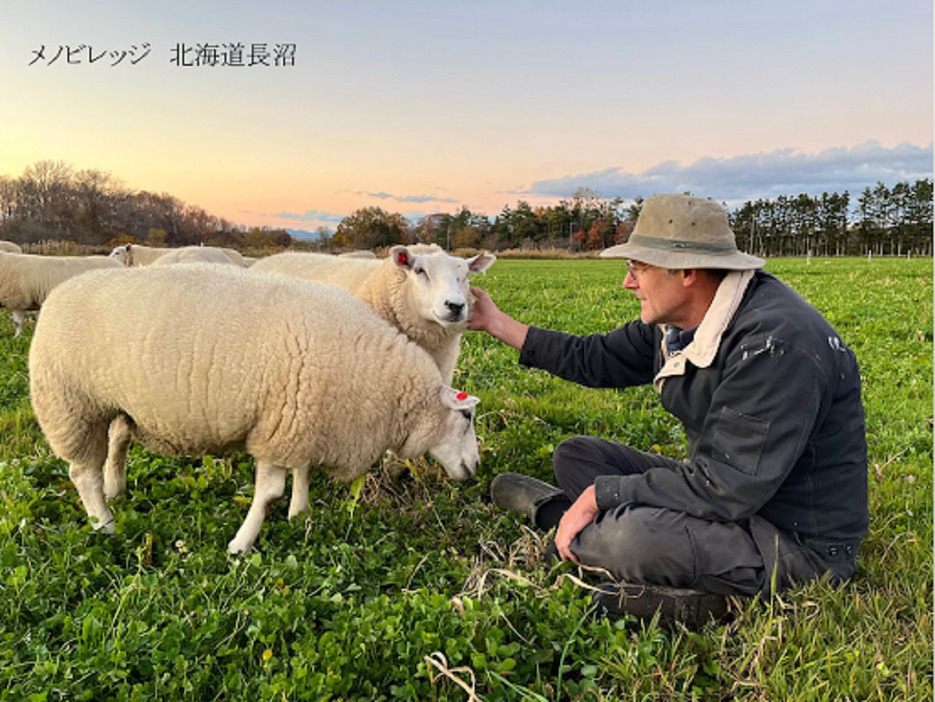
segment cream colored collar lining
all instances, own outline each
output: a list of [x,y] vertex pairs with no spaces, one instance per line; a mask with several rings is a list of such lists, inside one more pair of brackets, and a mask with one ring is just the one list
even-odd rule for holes
[[670,355],[666,348],[663,334],[662,349],[666,361],[654,379],[654,388],[661,393],[663,381],[668,377],[683,375],[689,362],[697,368],[706,368],[712,363],[717,352],[723,333],[732,319],[755,272],[751,270],[735,271],[728,273],[719,285],[711,304],[698,328],[692,341],[685,348]]

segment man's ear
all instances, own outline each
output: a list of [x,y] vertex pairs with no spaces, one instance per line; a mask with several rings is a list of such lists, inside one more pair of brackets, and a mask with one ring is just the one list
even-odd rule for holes
[[681,269],[680,273],[682,277],[682,283],[683,287],[690,287],[696,284],[699,279],[699,269]]

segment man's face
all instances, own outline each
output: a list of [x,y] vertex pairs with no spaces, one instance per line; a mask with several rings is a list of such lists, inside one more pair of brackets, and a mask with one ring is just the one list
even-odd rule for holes
[[671,324],[683,328],[685,315],[689,305],[688,293],[683,285],[683,275],[679,272],[670,272],[665,269],[635,261],[628,261],[628,274],[623,283],[623,287],[633,292],[641,303],[641,320],[648,324]]

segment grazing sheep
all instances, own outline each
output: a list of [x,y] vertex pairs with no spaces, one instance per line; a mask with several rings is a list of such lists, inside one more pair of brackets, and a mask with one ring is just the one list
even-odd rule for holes
[[4,240],[0,240],[0,252],[15,253],[23,253],[22,248],[17,244],[13,242]]
[[170,250],[169,252],[155,260],[151,265],[156,266],[172,265],[184,263],[202,263],[232,265],[238,265],[245,267],[243,263],[238,264],[222,249],[212,247],[190,246]]
[[27,311],[39,309],[53,288],[70,278],[93,269],[108,268],[124,268],[121,263],[107,256],[59,257],[9,253],[0,252],[0,305],[10,309],[16,328],[15,336],[19,336],[22,332]]
[[416,245],[411,247],[393,246],[386,261],[338,257],[320,254],[290,252],[272,255],[257,262],[253,268],[260,271],[331,284],[348,289],[429,353],[435,360],[446,382],[451,383],[458,357],[461,335],[466,326],[471,300],[467,278],[469,274],[487,270],[497,259],[489,253],[465,259],[448,255],[437,246]]
[[[113,517],[104,500],[124,490],[126,446],[131,437],[153,450],[178,455],[198,455],[245,450],[256,459],[256,490],[248,515],[227,549],[233,553],[251,549],[267,509],[284,491],[286,469],[295,471],[294,488],[304,500],[294,498],[289,517],[307,507],[307,483],[298,484],[310,468],[321,467],[333,477],[349,481],[361,475],[388,449],[410,458],[429,452],[442,463],[451,479],[464,480],[475,473],[479,455],[472,420],[477,399],[447,387],[430,356],[343,289],[224,266],[186,265],[88,274],[60,286],[49,297],[40,314],[28,361],[34,413],[55,454],[70,462],[69,474],[95,527],[113,533]],[[95,320],[93,324],[74,324],[77,317]],[[102,474],[106,457],[114,461]]]
[[172,249],[164,248],[157,248],[136,244],[127,243],[114,248],[109,255],[127,266],[139,266],[150,265],[156,260],[162,256],[166,255]]
[[[176,249],[164,248],[155,248],[137,244],[128,243],[114,248],[109,255],[127,266],[141,266],[152,265],[163,257],[171,255],[178,258],[171,262],[203,262],[224,263],[214,252],[220,251],[232,262],[241,267],[247,267],[247,263],[239,252],[233,249],[227,248],[193,246]],[[193,254],[188,252],[193,249],[201,251],[201,254]]]

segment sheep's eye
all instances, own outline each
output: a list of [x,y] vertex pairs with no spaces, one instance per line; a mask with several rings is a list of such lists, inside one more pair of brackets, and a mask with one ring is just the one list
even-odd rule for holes
[[470,410],[461,410],[461,412],[462,416],[468,420],[472,420],[473,414],[474,413]]
[[428,279],[428,275],[425,269],[421,267],[414,268],[415,275],[420,275]]

